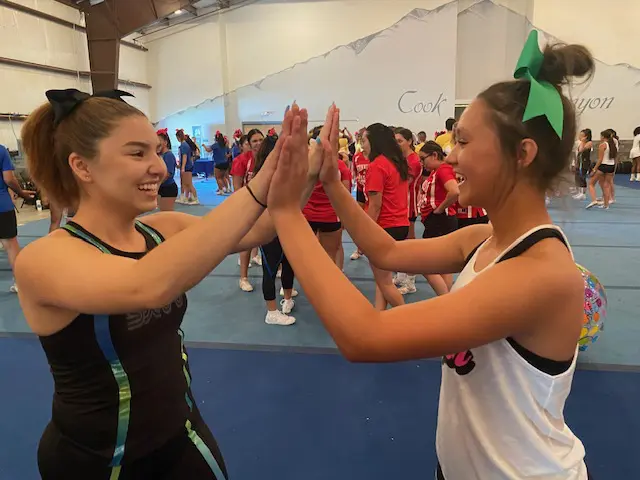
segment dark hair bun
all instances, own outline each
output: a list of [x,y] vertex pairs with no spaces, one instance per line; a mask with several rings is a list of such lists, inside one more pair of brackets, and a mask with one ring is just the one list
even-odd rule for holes
[[539,80],[545,80],[556,86],[561,86],[572,82],[573,77],[585,77],[585,81],[591,78],[595,70],[595,66],[594,59],[590,51],[585,47],[581,45],[556,44],[547,46],[544,51],[544,57],[539,76]]

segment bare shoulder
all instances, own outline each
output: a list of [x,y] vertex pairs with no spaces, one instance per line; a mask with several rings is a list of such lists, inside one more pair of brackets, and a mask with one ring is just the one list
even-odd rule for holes
[[139,218],[139,221],[159,231],[165,239],[167,239],[187,228],[202,218],[200,217],[180,212],[159,212]]
[[482,224],[478,225],[474,225],[463,228],[456,231],[450,235],[452,240],[457,244],[465,259],[481,244],[493,235],[493,227],[489,224]]

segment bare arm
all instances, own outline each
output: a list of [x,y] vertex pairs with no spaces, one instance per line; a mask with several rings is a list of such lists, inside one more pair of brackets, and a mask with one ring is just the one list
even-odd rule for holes
[[[368,362],[386,362],[433,357],[459,352],[511,336],[527,335],[534,329],[540,328],[540,321],[556,321],[549,314],[549,305],[567,304],[567,298],[576,298],[577,302],[568,302],[573,309],[569,313],[579,319],[579,295],[583,294],[579,278],[567,268],[557,269],[547,261],[523,256],[495,266],[468,285],[452,293],[434,299],[406,305],[381,312],[376,310],[330,259],[317,241],[303,216],[298,212],[272,212],[283,248],[308,298],[344,356],[351,361]],[[337,291],[341,292],[341,302],[328,301]],[[559,276],[549,276],[549,271],[559,271]],[[576,342],[580,325],[576,321]]]
[[606,150],[606,145],[603,143],[601,143],[598,150],[598,159],[596,164],[593,169],[593,171],[597,171],[603,161],[605,152]]
[[204,148],[206,152],[210,153],[214,150],[213,149],[204,144],[201,145],[204,147]]
[[376,223],[381,210],[382,200],[382,196],[381,192],[368,192],[368,204],[367,213],[370,218]]
[[33,192],[24,190],[20,184],[15,176],[14,171],[10,170],[6,170],[2,172],[3,179],[6,185],[12,190],[19,196],[26,199],[32,197]]
[[354,241],[376,267],[389,271],[401,271],[409,273],[454,273],[460,271],[469,252],[492,234],[491,226],[481,225],[465,228],[446,236],[433,239],[397,242],[370,218],[344,188],[336,181],[323,186],[342,222]]
[[[203,220],[205,218],[180,212],[159,212],[142,218],[143,222],[160,231],[167,239],[192,226]],[[235,245],[231,249],[228,254],[247,251],[255,247],[267,244],[275,238],[276,234],[275,228],[268,211],[265,211],[259,218],[246,235]],[[301,209],[306,204],[310,196],[317,181],[317,176],[310,175],[301,199]]]
[[[114,314],[162,307],[198,283],[225,258],[248,232],[264,210],[244,188],[238,191],[204,217],[168,239],[138,261],[104,254],[63,232],[37,241],[26,247],[17,258],[15,273],[17,283],[34,303],[76,312],[99,314]],[[282,138],[252,183],[253,192],[264,204],[272,175],[277,169],[279,156],[295,115],[301,115],[297,107],[285,115]],[[185,249],[183,245],[193,245],[205,238],[209,243],[209,248]]]

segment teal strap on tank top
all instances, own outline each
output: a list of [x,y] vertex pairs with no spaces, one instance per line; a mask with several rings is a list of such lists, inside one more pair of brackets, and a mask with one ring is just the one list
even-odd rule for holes
[[[118,480],[121,470],[121,463],[125,453],[125,448],[131,413],[131,385],[127,374],[120,360],[112,340],[110,328],[110,319],[108,315],[94,315],[94,329],[96,341],[109,365],[114,379],[118,387],[118,414],[116,436],[114,451],[110,464],[111,470],[109,480]],[[72,225],[66,224],[63,228],[75,236],[98,248],[102,253],[111,254],[110,250],[98,240]]]
[[151,237],[157,245],[161,244],[163,240],[162,239],[157,233],[157,232],[138,220],[136,220],[136,225]]

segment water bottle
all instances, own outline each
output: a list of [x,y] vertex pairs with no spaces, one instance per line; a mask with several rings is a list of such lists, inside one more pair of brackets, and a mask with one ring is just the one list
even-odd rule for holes
[[39,198],[36,202],[36,207],[38,212],[42,212],[43,210],[42,203],[40,199]]

